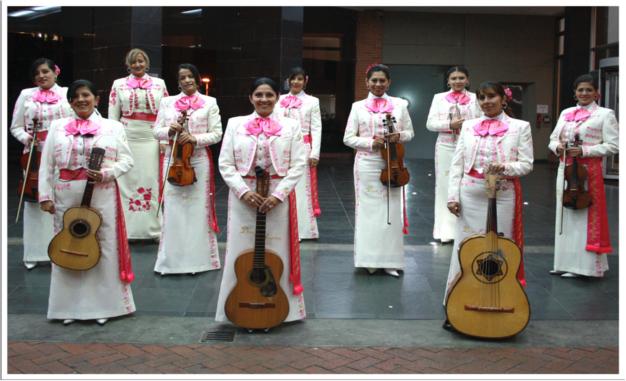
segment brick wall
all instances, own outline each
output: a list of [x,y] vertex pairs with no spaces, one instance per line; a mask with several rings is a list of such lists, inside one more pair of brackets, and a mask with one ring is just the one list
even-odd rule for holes
[[355,100],[363,99],[367,96],[368,92],[365,86],[365,71],[368,66],[373,63],[382,63],[383,35],[383,13],[380,11],[362,11],[358,15],[356,30],[356,54],[355,77]]

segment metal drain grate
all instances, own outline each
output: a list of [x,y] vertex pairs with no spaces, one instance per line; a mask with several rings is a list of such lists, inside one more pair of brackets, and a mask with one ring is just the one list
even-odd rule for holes
[[203,332],[201,336],[200,342],[217,341],[221,341],[232,342],[234,341],[235,331],[234,329],[223,328],[223,329],[212,330]]

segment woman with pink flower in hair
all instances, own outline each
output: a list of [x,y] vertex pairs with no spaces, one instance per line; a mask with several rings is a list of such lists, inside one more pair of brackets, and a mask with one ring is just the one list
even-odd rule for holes
[[447,195],[450,166],[462,125],[465,120],[473,119],[479,117],[481,113],[474,93],[468,91],[469,85],[469,72],[464,66],[455,66],[448,69],[446,74],[448,91],[434,95],[426,123],[426,129],[438,133],[435,149],[435,192],[433,238],[447,244],[453,240],[456,222],[456,217],[447,210]]
[[[488,201],[485,182],[485,172],[499,174],[500,179],[497,194],[497,214],[498,232],[504,233],[504,237],[512,239],[523,249],[522,193],[519,178],[531,172],[533,168],[533,147],[530,124],[526,121],[515,119],[509,115],[510,109],[507,104],[512,99],[510,91],[498,82],[482,82],[477,91],[477,99],[483,113],[482,117],[464,121],[461,130],[450,168],[450,177],[448,187],[448,210],[458,218],[455,231],[454,242],[444,300],[445,305],[448,294],[460,276],[460,266],[458,258],[459,246],[466,237],[477,234],[485,234],[487,217]],[[517,277],[522,285],[526,285],[522,260]]]
[[[66,98],[67,88],[57,85],[57,79],[60,74],[60,69],[53,61],[47,58],[39,58],[32,63],[30,71],[32,79],[36,87],[24,89],[20,94],[14,108],[10,130],[12,135],[24,145],[24,154],[28,153],[33,137],[33,127],[35,119],[38,124],[37,137],[39,144],[37,150],[42,151],[50,125],[53,121],[74,115]],[[50,261],[47,252],[48,245],[54,234],[52,215],[40,211],[37,200],[25,199],[23,217],[23,261],[26,268],[30,270],[36,266],[37,262],[45,262]],[[39,163],[30,164],[39,167]]]
[[156,211],[158,206],[159,190],[159,171],[160,165],[159,144],[153,135],[153,129],[161,99],[169,95],[162,79],[150,76],[147,72],[150,67],[150,59],[145,51],[136,48],[130,50],[126,56],[125,61],[129,75],[114,81],[109,98],[108,118],[121,122],[125,127],[128,140],[135,162],[136,166],[119,181],[124,207],[125,218],[128,231],[128,238],[133,240],[142,239],[158,239],[160,234],[160,224]]
[[308,82],[308,76],[302,67],[296,67],[291,70],[288,80],[290,90],[289,94],[281,95],[277,107],[277,111],[287,117],[299,120],[307,153],[307,167],[304,174],[295,189],[298,208],[298,226],[300,239],[318,239],[319,235],[316,218],[321,214],[318,197],[317,180],[317,166],[319,162],[322,126],[319,99],[308,94],[304,90]]
[[[405,207],[404,188],[392,188],[388,193],[388,188],[380,180],[381,170],[387,166],[381,155],[380,150],[385,144],[385,138],[392,143],[404,143],[410,141],[414,135],[412,124],[408,111],[408,104],[406,100],[390,96],[386,93],[391,83],[389,67],[381,64],[374,64],[367,68],[365,84],[369,92],[368,97],[353,104],[348,120],[343,140],[346,145],[356,150],[354,166],[355,201],[355,225],[354,254],[355,268],[366,268],[371,275],[379,269],[384,269],[385,273],[394,277],[399,277],[399,270],[404,269],[404,257],[403,234],[408,234],[408,222]],[[385,123],[388,114],[395,119],[392,133]]]
[[[180,186],[164,181],[161,237],[154,271],[162,274],[194,273],[220,269],[220,264],[216,235],[219,231],[215,210],[215,174],[212,153],[209,147],[222,139],[222,125],[218,106],[214,97],[199,94],[200,75],[196,66],[188,63],[178,65],[178,85],[182,92],[177,95],[163,98],[160,105],[153,135],[163,143],[171,142],[178,133],[177,144],[191,143],[194,148],[190,163],[195,173],[196,181],[190,185]],[[162,176],[167,177],[167,169],[170,164],[171,147],[168,143],[166,149]]]
[[[574,96],[578,105],[563,110],[555,128],[550,137],[549,148],[561,159],[557,174],[556,191],[555,254],[553,270],[549,272],[567,278],[582,276],[602,277],[608,269],[607,254],[612,251],[609,233],[605,191],[603,179],[602,157],[617,154],[619,147],[619,126],[613,110],[598,106],[599,92],[595,81],[591,75],[582,75],[574,81]],[[565,167],[573,164],[573,158],[587,169],[588,174],[585,188],[589,193],[592,202],[589,207],[581,209],[567,208],[563,206],[563,191],[567,184],[564,178]],[[578,140],[579,146],[572,144]]]

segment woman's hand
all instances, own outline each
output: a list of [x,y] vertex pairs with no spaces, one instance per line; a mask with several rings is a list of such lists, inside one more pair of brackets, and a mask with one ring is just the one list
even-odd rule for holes
[[186,131],[184,131],[179,135],[178,142],[181,144],[191,143],[195,146],[197,142],[197,140],[193,135]]
[[492,174],[499,175],[503,174],[505,170],[505,166],[504,164],[496,163],[490,163],[485,170],[486,175],[487,174]]
[[388,139],[390,143],[398,143],[400,140],[400,134],[399,132],[395,132],[393,133],[392,133],[385,135],[385,139],[386,137]]
[[558,156],[562,156],[563,152],[564,152],[565,148],[563,144],[564,143],[559,143],[557,147],[556,148],[556,155]]
[[449,125],[449,128],[453,131],[459,130],[462,126],[462,125],[465,120],[466,119],[460,118],[458,119],[454,118],[456,119],[452,119]]
[[87,169],[87,173],[88,179],[93,181],[97,183],[99,183],[103,181],[103,175],[101,171],[91,170],[93,169]]
[[374,140],[372,145],[372,149],[375,150],[379,150],[384,147],[385,143],[385,141],[383,138],[379,137],[374,137]]
[[40,203],[40,209],[51,214],[54,214],[56,210],[53,201],[49,200],[48,200]]
[[266,198],[259,208],[259,211],[264,214],[268,212],[276,206],[281,202],[279,199],[274,196],[268,196],[270,197]]
[[309,165],[312,167],[316,167],[318,165],[319,161],[318,159],[310,158],[309,161]]
[[248,191],[242,196],[242,200],[250,207],[255,209],[262,205],[265,200],[266,199],[256,192],[252,191]]
[[568,157],[577,157],[582,156],[582,147],[578,146],[574,147],[567,148],[566,152]]
[[180,133],[184,130],[183,129],[182,125],[176,122],[172,122],[170,125],[169,129],[168,134],[170,137],[175,135],[177,132]]
[[461,216],[460,215],[460,203],[458,202],[448,202],[447,205],[449,211],[457,217]]

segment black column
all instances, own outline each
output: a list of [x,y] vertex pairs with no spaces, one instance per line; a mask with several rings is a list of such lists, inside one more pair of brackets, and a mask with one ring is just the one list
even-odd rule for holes
[[576,105],[573,96],[572,84],[578,76],[590,72],[589,61],[590,49],[591,7],[565,7],[565,14],[564,56],[563,57],[561,75],[561,96],[560,103],[562,109]]

